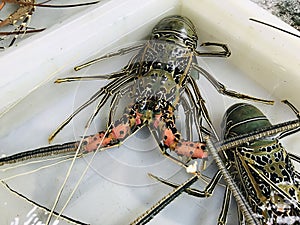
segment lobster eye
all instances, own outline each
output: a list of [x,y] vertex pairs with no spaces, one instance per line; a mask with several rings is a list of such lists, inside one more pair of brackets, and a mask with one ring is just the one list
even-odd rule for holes
[[153,36],[153,39],[159,39],[161,35],[159,33],[155,33]]

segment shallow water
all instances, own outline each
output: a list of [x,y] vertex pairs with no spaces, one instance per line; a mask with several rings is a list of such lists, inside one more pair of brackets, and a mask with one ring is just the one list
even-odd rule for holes
[[[127,224],[155,203],[172,189],[154,182],[147,176],[147,172],[152,172],[159,176],[181,183],[189,177],[182,169],[162,156],[152,137],[145,129],[127,140],[122,146],[97,154],[91,167],[88,171],[71,201],[64,212],[64,214],[82,221],[93,224]],[[87,70],[75,73],[72,67],[78,64],[68,66],[66,70],[57,72],[54,76],[25,97],[5,115],[0,120],[1,154],[10,154],[46,145],[48,136],[73,110],[102,86],[106,81],[57,84],[52,83],[55,79],[72,75],[93,74],[103,73],[120,68],[128,61],[128,56],[119,59],[106,61]],[[273,123],[277,123],[295,118],[292,112],[279,102],[278,98],[274,97],[276,90],[266,91],[260,83],[256,82],[240,69],[236,65],[231,59],[204,58],[199,61],[200,65],[207,69],[212,75],[231,89],[264,98],[277,100],[277,104],[273,107],[255,103],[267,115]],[[200,221],[204,224],[215,224],[221,207],[220,202],[223,196],[224,187],[218,186],[213,196],[207,199],[199,199],[183,194],[158,215],[150,224],[194,224]],[[69,162],[65,162],[37,172],[12,179],[7,182],[19,192],[47,207],[51,207],[58,190],[64,178]],[[44,222],[46,217],[43,210],[34,209],[35,215],[31,211],[34,206],[16,196],[1,186],[1,193],[6,195],[0,199],[1,212],[6,216],[1,218],[1,222],[6,225],[19,218],[20,224],[31,219]],[[213,122],[219,133],[221,120],[226,108],[232,104],[241,101],[221,96],[202,76],[197,83],[205,100]],[[72,123],[57,136],[55,143],[70,141],[80,138],[83,133],[85,123],[92,110],[79,114]],[[127,34],[122,34],[121,47],[129,42],[141,40],[150,32],[154,22],[164,15],[178,13],[175,9],[170,7],[151,20],[146,22],[135,30],[129,30]],[[77,160],[70,181],[66,187],[58,207],[62,207],[64,199],[72,192],[73,188],[91,156]],[[5,172],[1,172],[1,176],[9,176],[37,168],[50,162],[44,162],[33,165],[27,165],[23,168]],[[108,112],[104,110],[97,118],[92,127],[94,130],[105,129],[105,123]],[[299,141],[296,134],[284,141],[289,151],[297,153]],[[202,38],[206,41],[215,40],[214,33],[208,28],[201,30],[203,27],[199,25],[198,29]],[[234,48],[233,57],[240,56],[246,56],[250,47],[237,44]],[[98,45],[94,49],[94,54],[78,51],[87,60],[106,53],[109,46],[105,50],[97,53]],[[229,224],[237,224],[237,218],[236,209],[233,201],[229,214]],[[179,13],[193,17],[197,23],[202,22],[195,13],[187,10]],[[205,181],[199,181],[194,185],[202,190],[205,185]],[[115,25],[119,21],[127,21],[121,16],[110,22]],[[216,168],[212,165],[206,173],[211,177]],[[220,43],[225,36],[219,35],[217,39]],[[249,46],[257,45],[257,40],[253,40]],[[182,126],[183,122],[179,114],[178,121]],[[260,52],[255,56],[260,57],[265,52]],[[129,15],[127,19],[137,19]],[[99,38],[99,48],[103,47]],[[278,80],[279,88],[283,81]],[[101,34],[101,38],[105,39],[105,34]],[[114,49],[119,49],[114,42]],[[55,67],[57,62],[51,61]],[[276,61],[274,65],[270,70],[276,67]],[[45,64],[35,66],[45,67]],[[238,41],[234,35],[235,40],[234,44]],[[196,12],[202,15],[201,11]]]

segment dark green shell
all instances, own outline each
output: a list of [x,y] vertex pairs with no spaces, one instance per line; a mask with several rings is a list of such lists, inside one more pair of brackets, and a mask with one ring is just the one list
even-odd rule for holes
[[[223,152],[226,163],[231,165],[229,171],[242,194],[248,202],[254,213],[258,216],[258,220],[263,224],[299,224],[300,192],[299,176],[295,169],[287,152],[276,137],[270,138],[266,137],[255,141],[247,143]],[[271,126],[271,124],[264,114],[253,105],[242,103],[231,106],[224,115],[223,126],[224,138],[227,138],[248,133],[255,130]],[[278,221],[286,221],[283,223],[278,223]]]
[[270,122],[267,118],[259,109],[252,105],[244,103],[239,103],[230,107],[225,113],[223,120],[222,127],[223,132],[224,130],[223,137],[226,139],[235,136],[249,133],[249,132],[262,128],[271,126]]
[[[163,19],[153,28],[151,36],[151,39],[156,39],[175,42],[177,44],[178,44],[195,49],[197,46],[198,37],[197,36],[196,29],[192,22],[186,17],[181,16],[177,15],[169,16]],[[176,37],[181,36],[178,38]]]

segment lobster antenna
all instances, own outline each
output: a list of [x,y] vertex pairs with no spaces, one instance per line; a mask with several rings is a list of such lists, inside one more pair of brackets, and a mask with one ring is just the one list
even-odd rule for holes
[[259,23],[270,27],[281,31],[296,37],[299,38],[300,38],[300,35],[294,33],[283,29],[271,24],[264,22],[251,18],[248,19],[251,20],[251,21]]

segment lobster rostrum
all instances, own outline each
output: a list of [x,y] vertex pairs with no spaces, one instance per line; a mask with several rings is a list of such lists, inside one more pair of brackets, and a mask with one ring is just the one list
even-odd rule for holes
[[[292,160],[300,163],[300,157],[292,153],[288,153],[279,141],[281,138],[299,131],[299,123],[293,128],[283,128],[286,124],[296,124],[296,120],[276,125],[272,125],[268,119],[259,109],[252,105],[245,103],[239,103],[230,107],[226,112],[223,119],[223,135],[225,140],[234,140],[238,137],[241,141],[247,135],[253,134],[257,131],[258,136],[251,138],[251,141],[245,142],[234,148],[229,148],[222,146],[218,147],[220,159],[223,161],[224,168],[230,177],[229,181],[225,179],[228,185],[232,185],[234,187],[231,191],[227,185],[226,189],[221,212],[218,220],[218,224],[226,224],[227,212],[228,212],[231,194],[237,194],[240,198],[236,199],[239,209],[244,208],[252,218],[249,219],[243,218],[244,212],[239,211],[240,223],[253,224],[300,224],[300,177],[299,172],[295,170]],[[144,213],[142,222],[135,222],[132,224],[144,224],[150,220],[154,215],[172,201],[181,193],[184,191],[191,195],[202,198],[210,196],[223,174],[221,171],[218,171],[207,186],[204,191],[197,190],[188,187],[199,178],[198,173],[184,183],[179,185],[153,175],[151,177],[163,183],[175,188],[171,193],[163,198],[157,205],[153,206],[157,211],[155,213],[151,212]],[[295,112],[299,120],[299,112],[292,104],[285,100],[284,102]],[[209,141],[207,146],[209,151],[216,150],[213,144]],[[219,166],[220,170],[223,168]]]
[[[225,44],[207,42],[200,45],[208,47],[221,48],[221,51],[200,52],[196,50],[198,38],[195,27],[190,20],[182,16],[175,15],[164,18],[153,28],[150,39],[144,43],[135,45],[112,52],[82,65],[75,67],[76,71],[102,60],[136,51],[138,51],[124,68],[119,71],[108,74],[97,76],[73,77],[57,79],[56,83],[68,82],[80,80],[107,79],[112,81],[102,87],[86,102],[71,114],[49,137],[49,142],[81,111],[96,101],[98,101],[96,108],[87,123],[87,129],[95,117],[106,103],[110,102],[110,109],[107,129],[91,136],[84,135],[83,140],[43,147],[30,151],[23,152],[10,156],[0,158],[0,165],[18,162],[28,159],[56,154],[75,153],[74,158],[90,152],[102,151],[108,148],[119,145],[142,127],[146,126],[150,128],[163,154],[181,165],[186,166],[182,160],[169,152],[175,152],[177,156],[184,156],[188,158],[207,158],[208,154],[205,148],[205,142],[203,134],[217,135],[211,122],[206,108],[195,80],[200,73],[222,94],[242,99],[257,101],[269,104],[274,102],[238,93],[227,89],[204,69],[197,65],[197,56],[206,57],[228,57],[231,53]],[[187,134],[188,140],[184,140],[175,125],[175,113],[181,103],[186,110],[190,111],[199,136],[197,141],[193,140],[192,135]],[[115,120],[115,111],[119,102],[124,96],[129,98],[131,102],[125,109],[121,118]],[[204,128],[202,124],[203,120],[208,124],[208,128]],[[187,127],[192,123],[188,118]]]

